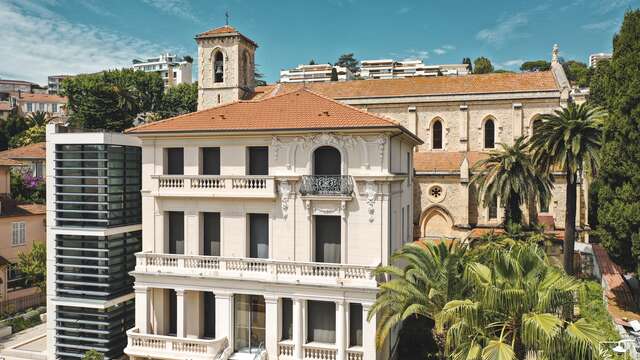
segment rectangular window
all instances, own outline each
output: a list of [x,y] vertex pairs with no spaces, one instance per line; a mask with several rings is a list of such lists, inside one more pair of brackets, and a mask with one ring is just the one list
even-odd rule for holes
[[405,237],[405,207],[401,208],[401,242],[404,242],[406,238]]
[[204,255],[215,256],[220,256],[220,241],[221,237],[220,232],[220,213],[206,212],[202,216],[203,222],[203,234],[204,248],[203,246]]
[[202,160],[202,175],[220,175],[220,147],[205,147],[201,148]]
[[184,175],[184,148],[166,148],[166,155],[167,159],[166,163],[167,167],[166,170],[166,174],[171,175]]
[[169,305],[169,335],[176,336],[177,332],[177,295],[175,289],[168,289]]
[[26,104],[27,108],[27,112],[32,112],[33,110],[33,103],[28,103]]
[[38,106],[39,110],[41,111],[45,111],[45,104],[43,103],[39,103]]
[[215,338],[215,295],[210,292],[204,292],[204,338]]
[[307,308],[308,324],[307,331],[307,342],[313,342],[334,344],[336,339],[335,329],[336,329],[335,302],[311,301],[307,301]]
[[488,212],[488,216],[489,220],[493,220],[497,219],[498,215],[498,205],[497,198],[494,198],[489,206]]
[[248,156],[247,175],[268,175],[269,162],[268,161],[268,147],[248,147]]
[[293,340],[293,304],[292,299],[288,298],[282,298],[282,335],[281,340]]
[[54,113],[58,112],[58,104],[54,104],[56,103],[52,104],[52,112]]
[[13,222],[12,225],[12,246],[17,246],[24,245],[26,242],[26,223],[24,222]]
[[25,279],[24,275],[20,272],[18,268],[18,264],[10,264],[7,268],[7,277],[8,281],[7,286],[7,291],[13,291],[22,289],[26,287]]
[[315,262],[336,263],[341,263],[341,216],[318,216],[314,216],[315,224]]
[[549,211],[549,205],[550,199],[541,199],[540,204],[540,212],[543,213],[548,213]]
[[169,220],[169,254],[184,254],[184,212],[171,211],[168,216]]
[[363,313],[362,304],[352,303],[351,302],[349,310],[349,347],[362,346],[363,324]]
[[249,214],[249,258],[263,258],[265,259],[269,257],[269,233],[268,214]]

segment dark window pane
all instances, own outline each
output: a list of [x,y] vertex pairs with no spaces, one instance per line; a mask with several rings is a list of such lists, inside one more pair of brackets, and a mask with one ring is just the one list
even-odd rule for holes
[[363,316],[363,310],[361,304],[351,303],[349,311],[349,346],[362,346]]
[[202,175],[220,175],[220,147],[207,147],[202,149]]
[[177,333],[177,295],[174,289],[168,289],[169,305],[169,335],[175,336]]
[[184,212],[173,212],[169,212],[169,254],[184,254]]
[[248,150],[248,175],[268,175],[268,169],[269,165],[268,156],[268,147],[249,147]]
[[340,263],[341,261],[341,253],[340,249],[341,245],[341,218],[338,216],[314,216],[315,220],[315,262]]
[[224,61],[222,52],[219,51],[215,53],[214,59],[214,82],[219,83],[223,82],[224,80]]
[[208,212],[203,214],[203,227],[204,255],[220,256],[220,213],[212,213]]
[[173,175],[180,175],[184,174],[184,153],[183,148],[166,148],[167,161],[167,165],[166,174]]
[[282,298],[282,336],[281,340],[293,340],[293,304],[291,298]]
[[442,133],[443,135],[442,128],[442,124],[440,121],[436,121],[433,125],[433,149],[442,149],[443,142]]
[[495,125],[493,120],[488,120],[485,122],[484,139],[484,147],[487,148],[494,148],[495,144]]
[[490,204],[489,207],[489,218],[490,220],[497,219],[498,206],[497,202],[497,198],[494,198]]
[[215,297],[213,293],[209,292],[205,292],[203,297],[204,305],[204,337],[209,338],[215,338]]
[[314,175],[341,175],[341,157],[340,153],[336,148],[328,146],[318,147],[314,152]]
[[249,214],[250,257],[253,258],[269,258],[269,239],[268,214]]
[[335,323],[336,319],[335,312],[335,302],[309,301],[307,303],[308,327],[307,332],[308,342],[335,343]]

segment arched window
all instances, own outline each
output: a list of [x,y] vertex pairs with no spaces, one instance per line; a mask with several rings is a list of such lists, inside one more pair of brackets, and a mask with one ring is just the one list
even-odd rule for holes
[[488,148],[487,149],[496,147],[495,146],[495,125],[493,120],[492,119],[488,119],[485,123],[484,128],[484,148]]
[[443,147],[443,135],[442,122],[438,120],[437,120],[433,123],[432,130],[432,148],[435,149],[442,149]]
[[323,146],[318,148],[314,152],[314,165],[313,163],[314,168],[313,175],[341,175],[341,155],[339,151],[335,148],[330,146]]
[[493,220],[497,219],[498,215],[498,201],[497,197],[494,197],[490,203],[488,209],[488,216],[489,220]]
[[539,129],[543,122],[541,119],[537,119],[533,121],[532,126],[532,135]]
[[219,51],[215,53],[214,58],[214,82],[217,83],[222,83],[224,80],[224,60],[222,52]]
[[250,79],[251,74],[249,58],[248,51],[245,50],[243,53],[242,58],[243,75],[243,80],[245,85],[249,85]]

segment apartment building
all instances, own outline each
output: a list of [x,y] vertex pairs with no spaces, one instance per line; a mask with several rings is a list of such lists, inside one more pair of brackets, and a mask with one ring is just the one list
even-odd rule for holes
[[28,172],[31,176],[45,178],[45,170],[46,144],[45,142],[41,142],[6,150],[0,152],[0,159],[7,159],[19,162],[15,167],[22,169],[23,172]]
[[184,83],[189,84],[192,82],[192,61],[187,61],[191,58],[185,57],[180,57],[174,54],[167,53],[159,55],[159,57],[144,59],[136,59],[132,60],[132,69],[148,72],[155,72],[159,73],[163,80],[166,87]]
[[[367,320],[378,289],[372,272],[378,264],[388,264],[392,252],[411,239],[412,187],[411,175],[413,148],[422,142],[398,123],[339,103],[305,89],[258,101],[238,101],[130,129],[126,132],[141,139],[142,151],[143,246],[135,270],[136,327],[128,332],[129,341],[125,353],[134,359],[255,359],[387,359],[389,348],[375,351],[376,320]],[[198,39],[204,63],[219,51],[225,51],[229,62],[234,62],[234,49],[250,48],[247,38],[229,27],[209,31],[207,37]],[[245,74],[221,79],[224,86],[200,94],[204,105],[237,93]],[[215,76],[199,78],[200,86],[211,89]],[[237,64],[224,62],[222,66],[238,69]]]
[[469,75],[469,69],[467,64],[453,64],[431,65],[424,64],[422,60],[408,60],[398,61],[390,59],[379,59],[375,60],[365,60],[361,62],[361,67],[359,72],[359,76],[364,79],[394,79],[421,76],[446,76]]
[[134,307],[133,278],[127,273],[135,267],[135,253],[141,251],[141,151],[138,139],[115,133],[81,132],[49,123],[47,127],[47,164],[46,168],[47,204],[46,214],[47,234],[47,354],[58,359],[80,359],[86,351],[94,349],[102,353],[105,359],[121,358],[126,342],[126,330],[134,326]]
[[11,94],[10,101],[20,114],[25,115],[38,111],[49,113],[52,117],[62,117],[66,115],[66,110],[67,98],[62,96],[39,93],[28,93],[18,92]]
[[596,53],[594,54],[590,54],[589,57],[589,67],[595,67],[597,66],[597,62],[601,60],[609,60],[613,57],[611,53]]
[[280,71],[280,82],[284,83],[293,82],[323,82],[332,81],[332,74],[335,68],[337,81],[341,81],[352,80],[354,76],[348,68],[340,66],[336,66],[329,64],[320,64],[308,65],[300,64],[296,68],[283,70]]
[[72,77],[72,75],[50,75],[52,76],[48,76],[48,83],[47,90],[48,94],[53,95],[58,95],[61,89],[61,85],[63,80],[67,78]]

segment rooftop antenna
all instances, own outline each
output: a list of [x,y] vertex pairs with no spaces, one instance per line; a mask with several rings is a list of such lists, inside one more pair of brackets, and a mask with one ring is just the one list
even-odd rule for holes
[[225,26],[229,26],[229,14],[228,9],[225,13]]

